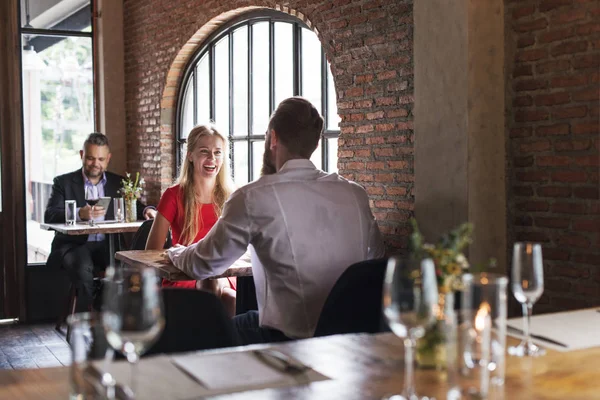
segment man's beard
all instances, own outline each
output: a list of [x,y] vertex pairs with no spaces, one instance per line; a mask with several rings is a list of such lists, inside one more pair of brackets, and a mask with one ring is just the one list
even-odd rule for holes
[[90,178],[95,178],[100,177],[102,176],[104,171],[103,170],[102,168],[98,169],[91,168],[89,169],[85,169],[85,175]]
[[263,156],[263,162],[261,170],[261,176],[273,174],[277,172],[273,161],[272,160],[270,146],[270,137],[267,137],[265,144],[265,150]]

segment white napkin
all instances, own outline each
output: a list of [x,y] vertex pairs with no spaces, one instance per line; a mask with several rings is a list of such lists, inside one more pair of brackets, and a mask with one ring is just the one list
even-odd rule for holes
[[[542,340],[532,339],[536,344],[559,351],[568,351],[577,350],[600,346],[600,313],[597,308],[547,314],[532,316],[530,330],[532,334],[542,336],[565,344],[567,347],[558,346]],[[521,317],[507,320],[507,325],[522,330],[523,328],[523,319]],[[508,329],[507,333],[512,336],[519,337],[523,337]]]

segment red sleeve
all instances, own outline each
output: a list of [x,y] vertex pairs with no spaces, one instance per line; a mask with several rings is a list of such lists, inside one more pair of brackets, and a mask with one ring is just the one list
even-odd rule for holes
[[164,279],[163,278],[161,287],[177,288],[196,289],[196,282],[195,280],[185,281],[171,281]]
[[179,186],[174,186],[167,189],[162,195],[158,205],[157,210],[160,214],[168,220],[172,225],[176,215],[177,209],[177,194]]

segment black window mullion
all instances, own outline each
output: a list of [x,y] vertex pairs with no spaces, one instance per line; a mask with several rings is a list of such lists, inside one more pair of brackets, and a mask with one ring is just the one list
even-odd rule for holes
[[[192,73],[191,77],[190,88],[193,92],[193,124],[194,126],[198,124],[198,110],[197,112],[198,106],[198,65],[196,65]],[[185,132],[180,132],[181,137]]]
[[[321,54],[321,115],[323,116],[324,124],[325,129],[327,125],[328,101],[328,95],[327,62],[324,51],[322,49]],[[321,136],[321,156],[322,166],[324,170],[329,170],[328,159],[328,143],[322,134]]]
[[249,182],[251,181],[252,171],[252,150],[251,146],[250,135],[253,134],[253,64],[253,32],[254,24],[248,24],[248,128],[246,140],[247,140],[247,154],[248,166],[247,177]]
[[[228,33],[228,49],[229,69],[228,73],[229,85],[229,139],[233,138],[234,126],[234,97],[234,83],[233,74],[234,68],[233,45],[233,30]],[[235,176],[235,171],[233,159],[233,142],[230,140],[229,149],[230,151],[230,166],[232,175]]]
[[269,95],[269,114],[273,113],[275,106],[275,53],[275,39],[274,22],[270,20],[269,25],[269,82],[270,86]]
[[215,95],[216,91],[215,72],[215,62],[216,64],[215,55],[215,46],[211,44],[209,51],[209,85],[210,97],[209,101],[210,107],[209,113],[211,121],[216,121],[216,110]]
[[301,32],[302,28],[299,24],[295,24],[294,37],[294,95],[302,95],[302,70],[301,66],[302,60],[302,36]]

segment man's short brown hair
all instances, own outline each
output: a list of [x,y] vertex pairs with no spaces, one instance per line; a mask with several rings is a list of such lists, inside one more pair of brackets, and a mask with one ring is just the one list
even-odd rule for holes
[[286,149],[291,153],[308,159],[318,146],[318,142],[322,134],[324,124],[323,119],[316,108],[307,100],[303,97],[295,96],[282,101],[272,115],[268,127],[269,131],[275,130],[278,140],[282,142]]

